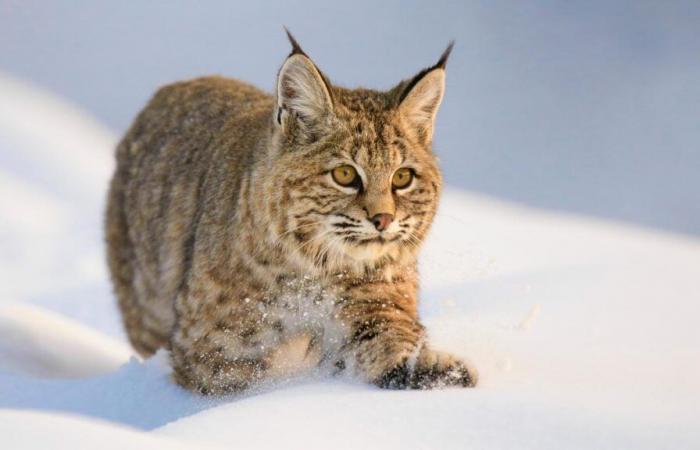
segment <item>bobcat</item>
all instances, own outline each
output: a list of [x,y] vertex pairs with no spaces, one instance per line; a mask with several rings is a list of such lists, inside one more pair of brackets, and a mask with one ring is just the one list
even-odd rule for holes
[[386,92],[333,86],[287,31],[292,50],[279,71],[274,96],[233,78],[206,77],[162,87],[139,115],[116,150],[117,167],[109,190],[106,220],[109,268],[130,343],[145,357],[162,348],[169,349],[175,382],[202,395],[235,392],[316,369],[347,373],[384,388],[409,389],[476,385],[476,373],[458,358],[430,349],[418,317],[416,255],[434,217],[441,187],[441,175],[431,148],[434,120],[443,96],[446,63],[453,46],[451,42],[437,63]]

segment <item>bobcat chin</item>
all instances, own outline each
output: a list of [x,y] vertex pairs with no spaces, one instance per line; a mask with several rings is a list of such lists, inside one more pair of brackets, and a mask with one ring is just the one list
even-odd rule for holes
[[443,96],[446,63],[453,45],[448,47],[437,63],[386,92],[364,89],[334,87],[289,34],[292,50],[280,69],[273,96],[235,79],[208,77],[173,84],[160,89],[132,125],[116,150],[117,168],[110,186],[106,218],[109,269],[130,342],[141,355],[149,356],[161,347],[169,350],[175,380],[184,387],[207,395],[235,392],[317,368],[346,373],[385,388],[410,389],[475,385],[477,374],[459,359],[430,349],[417,313],[417,253],[435,215],[441,187],[441,175],[431,147],[435,117]]

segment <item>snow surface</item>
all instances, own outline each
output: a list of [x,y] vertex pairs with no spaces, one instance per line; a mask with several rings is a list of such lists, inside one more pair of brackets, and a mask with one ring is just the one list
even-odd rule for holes
[[[193,447],[181,444],[171,440],[159,439],[137,431],[87,418],[67,415],[41,412],[15,411],[0,411],[0,420],[3,430],[3,448],[15,450],[52,449],[73,449],[128,450],[150,450],[154,449],[171,450],[179,450],[192,449]],[[206,450],[202,445],[195,447]]]
[[107,281],[101,238],[101,209],[111,165],[113,136],[78,111],[16,82],[0,77],[0,327],[0,435],[3,448],[299,448],[505,448],[532,449],[589,448],[700,448],[700,240],[518,207],[448,188],[421,262],[422,279],[421,312],[434,345],[466,357],[479,369],[481,383],[477,388],[421,392],[386,391],[345,380],[310,378],[240,396],[213,399],[194,396],[171,383],[165,353],[143,362],[133,356],[126,344]]
[[21,304],[8,305],[0,305],[0,329],[2,333],[0,344],[0,355],[5,356],[0,363],[0,370],[12,373],[27,374],[43,377],[75,378],[101,374],[116,370],[134,353],[127,344],[113,339],[95,330],[51,312]]

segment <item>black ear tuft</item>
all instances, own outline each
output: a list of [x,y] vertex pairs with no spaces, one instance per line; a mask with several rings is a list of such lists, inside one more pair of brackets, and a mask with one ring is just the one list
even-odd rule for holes
[[455,44],[455,40],[452,40],[448,45],[448,46],[443,53],[438,61],[432,68],[440,68],[445,69],[446,67],[447,61],[453,49]]
[[455,45],[455,41],[452,39],[436,64],[424,69],[421,71],[411,79],[404,83],[405,85],[399,98],[398,103],[399,105],[404,100],[409,93],[424,76],[436,69],[441,69],[445,70],[448,59]]
[[304,56],[309,57],[308,56],[303,50],[297,41],[293,36],[287,27],[283,27],[286,33],[292,47],[292,52],[288,55],[291,56],[296,54],[300,54]]

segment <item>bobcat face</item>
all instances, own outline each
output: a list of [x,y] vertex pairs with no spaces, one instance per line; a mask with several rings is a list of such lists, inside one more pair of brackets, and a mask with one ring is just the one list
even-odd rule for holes
[[[387,121],[378,131],[372,122],[345,123],[340,132],[332,133],[309,150],[290,151],[285,159],[307,177],[287,176],[284,188],[289,199],[286,208],[286,220],[300,250],[317,265],[340,266],[348,259],[372,263],[381,258],[412,254],[425,236],[437,206],[441,181],[435,159],[431,153],[412,139],[409,132],[403,131],[401,125]],[[291,167],[284,162],[280,161],[282,167]]]
[[278,78],[274,138],[274,161],[269,184],[278,226],[276,238],[282,240],[305,262],[315,268],[326,271],[374,268],[390,261],[406,262],[413,257],[430,226],[438,204],[441,177],[431,146],[434,117],[442,97],[444,86],[444,64],[422,72],[412,80],[403,82],[389,92],[333,87],[305,54],[293,52],[282,67]]

